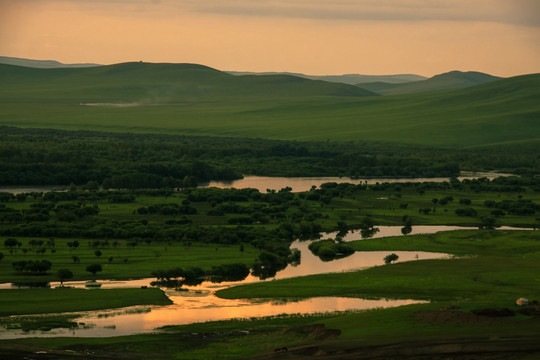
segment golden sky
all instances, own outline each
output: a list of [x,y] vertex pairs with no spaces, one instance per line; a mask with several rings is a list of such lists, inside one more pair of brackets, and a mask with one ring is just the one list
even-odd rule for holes
[[0,0],[0,55],[43,60],[56,60],[66,63],[88,62],[104,64],[142,60],[152,62],[187,62],[203,64],[222,70],[251,71],[286,71],[317,75],[350,73],[371,74],[413,73],[428,76],[452,70],[474,70],[501,76],[508,76],[540,72],[540,0],[231,0]]

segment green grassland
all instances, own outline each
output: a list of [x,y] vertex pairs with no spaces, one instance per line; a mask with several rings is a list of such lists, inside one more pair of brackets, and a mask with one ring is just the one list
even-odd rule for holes
[[107,308],[117,308],[138,305],[167,305],[172,303],[165,295],[163,291],[155,288],[145,289],[128,288],[126,289],[107,289],[91,290],[64,288],[58,288],[56,289],[30,289],[8,290],[0,290],[0,316],[29,314],[52,313],[83,311],[95,310]]
[[[166,133],[296,140],[317,140],[362,141],[428,145],[443,148],[468,148],[480,146],[530,143],[538,145],[539,86],[540,76],[536,74],[503,79],[465,89],[396,96],[376,96],[351,85],[322,82],[286,76],[234,76],[198,65],[129,63],[102,67],[79,69],[34,69],[2,65],[0,72],[4,85],[0,91],[0,124],[8,126],[146,133]],[[125,103],[134,105],[125,107],[80,105],[87,103]]]
[[540,255],[540,234],[536,231],[474,231],[443,232],[430,235],[419,235],[357,241],[350,245],[357,250],[363,251],[378,250],[442,251],[463,256],[454,259],[415,261],[375,267],[358,272],[317,275],[299,278],[286,279],[269,283],[245,285],[220,291],[219,296],[229,298],[261,298],[290,296],[295,297],[328,296],[389,297],[463,301],[464,303],[481,301],[494,306],[498,303],[510,305],[519,297],[524,296],[533,299],[540,297],[538,275]]
[[[96,263],[101,264],[103,269],[95,277],[102,279],[127,279],[151,277],[153,271],[160,269],[200,267],[204,269],[210,269],[214,266],[235,263],[244,263],[249,266],[257,256],[259,251],[246,244],[241,252],[238,246],[227,246],[216,244],[207,245],[161,244],[140,245],[133,248],[126,247],[126,241],[119,241],[118,247],[98,247],[103,254],[98,258],[94,253],[97,249],[88,245],[88,239],[56,239],[55,252],[43,255],[23,254],[19,251],[12,255],[4,250],[4,258],[0,264],[0,281],[30,282],[35,281],[45,282],[58,280],[55,272],[59,269],[67,269],[73,272],[75,280],[87,280],[95,278],[92,274],[86,271],[86,266]],[[44,259],[53,262],[52,270],[47,274],[38,276],[16,275],[11,266],[12,262],[24,260],[41,260]],[[81,249],[72,250],[65,244],[70,241],[80,241]],[[33,238],[17,238],[26,246],[33,239],[40,239],[32,237]],[[77,256],[81,262],[76,263],[72,260],[72,256]]]

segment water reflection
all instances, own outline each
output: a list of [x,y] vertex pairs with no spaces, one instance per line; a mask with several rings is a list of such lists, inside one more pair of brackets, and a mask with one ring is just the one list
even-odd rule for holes
[[[264,302],[255,302],[243,299],[237,300],[219,299],[213,294],[218,290],[243,283],[257,282],[261,280],[249,274],[244,281],[238,282],[225,282],[217,283],[206,281],[196,286],[184,286],[181,291],[165,289],[167,296],[173,301],[173,305],[150,307],[146,306],[112,310],[88,312],[75,320],[80,326],[75,329],[56,329],[46,332],[1,331],[0,339],[28,337],[74,336],[81,337],[102,337],[126,335],[153,331],[156,327],[194,323],[198,322],[299,313],[304,314],[316,312],[354,310],[397,306],[422,302],[413,300],[373,300],[353,298],[331,297],[313,298],[295,302],[282,302],[278,301]],[[324,263],[308,249],[310,242],[297,240],[290,246],[301,251],[301,264],[295,267],[289,266],[275,274],[272,279],[279,279],[316,274],[357,270],[384,264],[384,258],[390,251],[356,252],[347,257]],[[449,257],[449,254],[415,251],[391,251],[399,256],[398,262]],[[125,281],[105,280],[99,281],[103,288],[140,287],[150,286],[151,278]],[[411,230],[411,234],[430,233],[468,228],[453,226],[414,226]],[[394,236],[401,236],[401,226],[381,226],[373,237]],[[363,234],[356,232],[349,232],[343,237],[343,241],[360,240]],[[84,288],[86,282],[64,282],[66,286]],[[334,238],[338,233],[331,233],[324,236]],[[52,287],[60,286],[59,282],[51,282]]]
[[338,297],[322,297],[296,301],[283,301],[275,300],[268,302],[254,302],[246,300],[223,300],[205,293],[167,291],[167,295],[174,301],[173,305],[162,307],[135,307],[124,309],[125,311],[89,312],[74,321],[80,325],[76,328],[66,329],[55,329],[48,332],[5,332],[0,334],[1,339],[32,337],[49,337],[62,336],[85,337],[105,337],[127,335],[152,332],[157,328],[169,325],[179,325],[199,322],[270,316],[285,314],[304,314],[319,313],[329,311],[343,311],[393,307],[418,303],[423,303],[427,301],[407,300],[372,299],[365,299]]
[[[267,189],[274,190],[279,190],[289,186],[293,192],[309,191],[312,186],[320,187],[321,184],[331,182],[342,183],[361,184],[365,183],[369,184],[382,183],[386,182],[391,183],[418,182],[440,182],[449,181],[449,178],[379,178],[353,179],[346,177],[300,177],[296,178],[284,177],[246,176],[242,179],[227,181],[213,181],[199,185],[202,187],[234,188],[240,189],[247,188],[252,188],[257,189],[261,192],[266,192]],[[458,180],[473,179],[484,177],[491,179],[501,176],[512,176],[508,174],[489,172],[462,172]]]

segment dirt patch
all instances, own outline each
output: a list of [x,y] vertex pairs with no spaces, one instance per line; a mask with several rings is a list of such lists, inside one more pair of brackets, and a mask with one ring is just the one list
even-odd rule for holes
[[483,309],[478,309],[472,310],[472,313],[479,316],[496,317],[511,317],[516,315],[516,312],[507,308],[481,308]]
[[504,321],[506,319],[499,317],[493,317],[478,315],[472,312],[454,311],[441,310],[437,311],[424,311],[418,312],[415,316],[417,321],[427,322],[433,324],[446,324],[459,325],[482,324],[489,325]]
[[285,330],[284,333],[291,333],[303,335],[307,336],[311,338],[319,340],[326,339],[334,337],[341,335],[341,330],[337,329],[327,329],[324,324],[312,324],[314,325],[309,325],[297,327]]
[[291,348],[285,353],[266,354],[250,358],[252,360],[291,359],[346,360],[350,359],[367,360],[470,360],[515,360],[540,358],[540,344],[536,338],[507,338],[494,340],[480,340],[458,339],[443,341],[410,342],[376,346],[360,346],[356,343],[342,343],[338,346],[326,344],[322,344],[303,347]]

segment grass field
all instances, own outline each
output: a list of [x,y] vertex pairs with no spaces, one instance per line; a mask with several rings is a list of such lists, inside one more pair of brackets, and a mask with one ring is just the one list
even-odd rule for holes
[[172,303],[161,290],[156,288],[142,289],[131,288],[123,289],[106,289],[92,290],[65,288],[59,288],[55,289],[30,289],[8,290],[0,290],[0,316],[30,314],[53,313],[84,311],[125,307],[136,305],[167,305]]
[[448,260],[431,260],[415,261],[375,267],[358,272],[327,274],[281,280],[269,283],[244,285],[219,291],[219,297],[234,298],[266,298],[279,297],[344,296],[406,298],[415,298],[439,300],[479,299],[494,306],[504,304],[508,306],[521,296],[533,299],[540,298],[540,281],[537,277],[540,259],[540,232],[536,231],[472,231],[446,232],[429,235],[419,235],[358,241],[351,244],[354,249],[367,251],[376,250],[442,251],[452,254],[462,255],[465,257]]
[[[86,280],[95,278],[106,279],[131,279],[151,277],[151,272],[160,269],[199,267],[207,270],[214,266],[233,263],[244,263],[250,266],[260,251],[246,244],[242,253],[237,246],[209,245],[197,245],[187,246],[180,244],[167,245],[158,243],[147,245],[140,245],[130,249],[126,246],[125,241],[121,241],[118,247],[101,248],[102,255],[98,258],[94,253],[95,249],[87,245],[87,239],[55,239],[57,251],[41,256],[30,254],[5,255],[4,259],[0,264],[0,280],[5,282],[14,281],[18,282],[31,281],[58,281],[56,274],[57,269],[67,269],[73,272],[75,280]],[[27,276],[16,275],[11,267],[12,261],[28,260],[47,259],[53,263],[53,268],[48,274],[40,276]],[[95,263],[101,264],[104,269],[95,276],[85,270],[86,266]],[[70,251],[66,243],[69,241],[80,241],[81,245],[80,249]],[[72,260],[72,256],[77,256],[81,261],[77,264]],[[20,239],[25,243],[30,239]],[[109,261],[110,256],[114,259]]]
[[[55,69],[51,70],[20,68],[4,65],[0,69],[6,85],[0,91],[0,124],[21,127],[94,130],[118,132],[161,133],[299,140],[363,141],[429,145],[444,148],[466,148],[491,145],[538,144],[539,125],[536,119],[540,111],[538,103],[540,75],[529,75],[499,80],[465,89],[396,96],[373,96],[353,90],[354,86],[313,81],[288,77],[256,76],[236,77],[203,67],[188,67],[180,65],[122,64],[108,67],[84,69]],[[84,103],[127,104],[131,106],[89,106]]]

